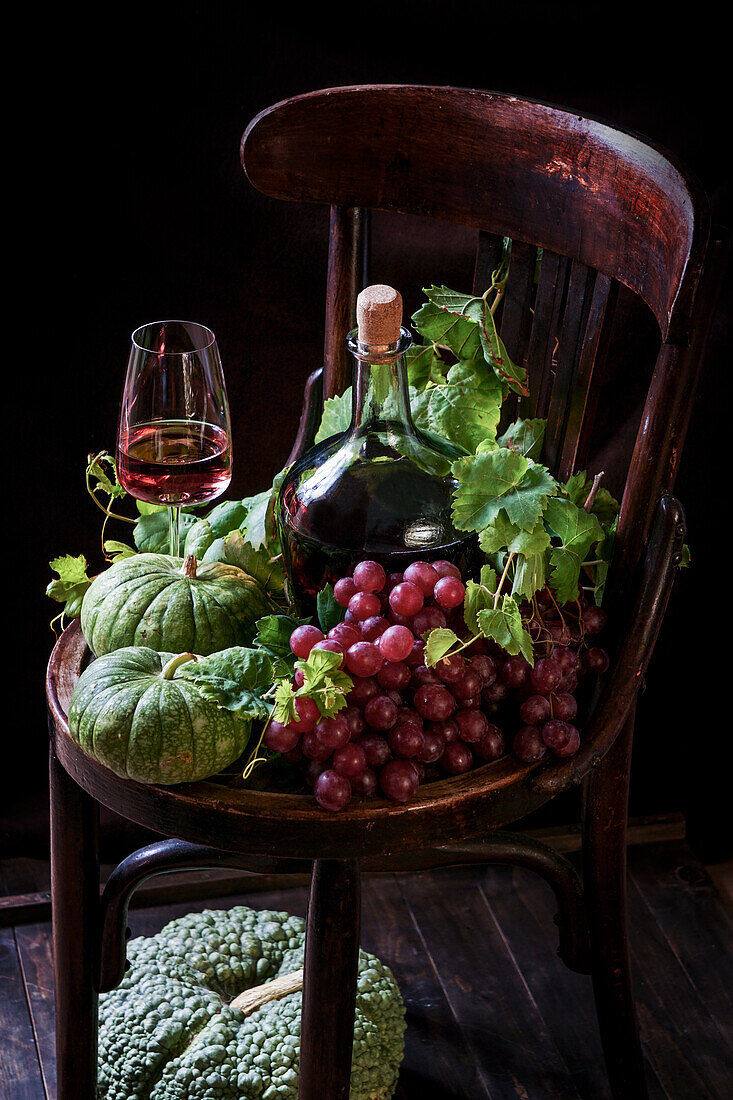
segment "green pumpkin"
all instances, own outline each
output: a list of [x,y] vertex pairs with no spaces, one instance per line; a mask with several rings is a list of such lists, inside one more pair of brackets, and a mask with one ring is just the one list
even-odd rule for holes
[[261,584],[238,567],[219,562],[199,563],[193,555],[183,559],[158,554],[141,553],[116,562],[94,580],[84,595],[81,612],[82,631],[89,646],[97,656],[131,645],[146,646],[161,652],[189,651],[204,656],[232,646],[248,643],[254,637],[256,620],[276,610]]
[[127,647],[98,658],[80,676],[71,698],[68,718],[71,737],[83,751],[118,775],[145,783],[172,784],[195,781],[217,773],[239,757],[247,745],[251,723],[203,696],[193,681],[175,677],[176,670],[194,658],[192,654],[163,654],[146,647]]

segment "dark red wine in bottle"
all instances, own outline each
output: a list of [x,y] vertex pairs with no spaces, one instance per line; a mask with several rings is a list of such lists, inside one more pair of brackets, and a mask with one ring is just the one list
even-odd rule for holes
[[448,441],[416,429],[411,417],[404,354],[412,341],[409,331],[401,327],[402,304],[400,295],[390,287],[376,286],[361,292],[357,305],[358,328],[350,334],[347,342],[355,361],[352,394],[352,422],[347,432],[323,441],[304,455],[289,471],[279,492],[278,517],[286,566],[294,596],[310,611],[316,593],[326,584],[349,572],[364,557],[379,561],[388,573],[402,571],[412,560],[447,560],[454,562],[465,576],[476,574],[481,559],[476,537],[455,529],[452,517],[452,494],[456,484],[450,465],[465,452]]
[[200,421],[173,420],[158,421],[137,425],[123,432],[119,440],[116,459],[118,476],[121,484],[135,498],[154,504],[196,504],[211,500],[225,490],[231,479],[231,447],[228,433],[220,427]]

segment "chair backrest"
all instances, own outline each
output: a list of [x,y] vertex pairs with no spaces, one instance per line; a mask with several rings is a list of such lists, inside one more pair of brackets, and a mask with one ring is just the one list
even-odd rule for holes
[[585,463],[593,430],[600,376],[619,282],[645,300],[658,322],[662,343],[628,469],[619,527],[615,574],[622,589],[637,567],[660,495],[672,488],[688,421],[713,296],[700,290],[709,234],[708,202],[696,182],[672,159],[638,136],[542,103],[491,92],[441,87],[378,85],[329,89],[298,96],[270,107],[253,120],[242,137],[242,164],[253,186],[274,198],[330,204],[331,218],[323,384],[326,397],[343,391],[351,378],[343,341],[353,323],[355,298],[364,281],[365,226],[371,209],[421,215],[478,229],[474,292],[486,290],[500,254],[502,237],[512,238],[511,266],[499,326],[510,356],[527,367],[531,396],[520,406],[522,414],[548,417],[544,459],[561,479]]

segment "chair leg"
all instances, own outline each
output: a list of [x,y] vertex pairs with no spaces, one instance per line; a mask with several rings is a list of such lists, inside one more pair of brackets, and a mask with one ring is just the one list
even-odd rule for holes
[[601,1037],[611,1089],[615,1100],[645,1100],[648,1096],[631,978],[626,909],[626,844],[629,778],[634,719],[633,710],[617,740],[599,765],[591,772],[584,789],[583,820],[583,872],[592,954],[592,978]]
[[320,860],[314,862],[307,918],[301,1028],[299,1100],[349,1100],[360,931],[360,880],[357,860]]
[[97,975],[97,944],[99,903],[98,805],[76,784],[59,763],[52,749],[50,764],[51,824],[51,881],[54,961],[58,1100],[93,1100],[97,1093],[97,1033],[98,1011]]

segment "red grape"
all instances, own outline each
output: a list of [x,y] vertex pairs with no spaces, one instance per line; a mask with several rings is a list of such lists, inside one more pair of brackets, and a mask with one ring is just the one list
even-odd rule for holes
[[542,725],[550,718],[551,710],[550,702],[546,696],[540,695],[531,695],[524,700],[519,709],[519,714],[522,721],[525,725]]
[[443,753],[445,745],[444,741],[438,733],[428,730],[423,735],[423,743],[416,755],[416,759],[420,762],[427,764],[436,763]]
[[347,622],[341,622],[335,626],[328,632],[327,639],[338,642],[343,647],[344,651],[364,638],[359,628]]
[[410,667],[414,668],[424,663],[424,659],[425,643],[423,639],[416,639],[413,644],[411,653],[405,658],[405,663]]
[[315,650],[323,650],[335,653],[341,657],[341,661],[339,667],[343,666],[344,650],[342,644],[332,639],[326,639],[316,642],[313,646],[311,652]]
[[483,688],[482,697],[487,703],[499,704],[504,702],[509,696],[510,690],[504,682],[500,680],[496,680],[495,682]]
[[427,684],[416,689],[412,704],[419,714],[431,721],[439,721],[450,717],[456,708],[455,699],[444,687],[434,684]]
[[323,761],[327,760],[331,756],[333,749],[319,739],[316,729],[303,734],[299,746],[304,756],[310,760]]
[[348,721],[341,713],[331,718],[322,718],[315,728],[315,737],[321,745],[328,748],[331,752],[346,745],[350,739],[351,733]]
[[489,687],[496,681],[498,674],[497,664],[492,658],[484,654],[478,654],[472,658],[470,664],[472,669],[477,672],[481,676],[483,687]]
[[370,676],[367,677],[355,675],[353,679],[353,687],[346,697],[348,703],[358,707],[362,707],[372,698],[380,693],[380,687],[376,680]]
[[437,722],[432,723],[428,726],[429,731],[437,733],[442,739],[445,744],[458,740],[459,736],[458,725],[454,719],[450,718]]
[[368,677],[373,676],[382,666],[384,659],[378,647],[371,642],[364,641],[351,646],[346,652],[346,667],[357,676]]
[[591,606],[584,611],[582,617],[582,626],[585,632],[589,634],[596,634],[603,630],[606,625],[607,619],[607,614],[602,608],[595,606]]
[[414,615],[412,622],[412,627],[414,634],[423,637],[429,630],[446,627],[446,617],[439,607],[429,606],[423,608]]
[[535,763],[542,759],[547,753],[547,747],[544,742],[539,728],[535,726],[524,726],[518,732],[514,738],[512,746],[514,754],[524,763]]
[[473,763],[473,755],[470,748],[460,740],[447,744],[439,761],[440,766],[450,775],[462,774],[470,769]]
[[347,607],[352,596],[356,593],[357,589],[352,578],[346,577],[338,580],[334,585],[334,596],[337,602],[343,607]]
[[551,696],[552,710],[554,717],[564,721],[569,721],[577,715],[578,708],[577,701],[573,695],[565,692]]
[[300,731],[296,728],[294,723],[284,724],[272,719],[265,730],[263,739],[265,746],[269,749],[278,753],[288,752],[296,747],[300,740]]
[[391,751],[387,740],[383,737],[374,733],[366,733],[358,742],[364,753],[367,761],[370,766],[377,768],[382,767],[391,757]]
[[423,747],[425,735],[422,730],[411,724],[406,723],[396,725],[389,731],[388,738],[389,747],[396,757],[403,758],[411,758],[416,756]]
[[501,678],[511,689],[516,689],[524,685],[530,672],[530,668],[529,664],[524,656],[520,654],[508,657],[501,668]]
[[310,698],[303,696],[297,696],[294,701],[294,705],[297,716],[294,725],[300,734],[308,731],[314,729],[320,718],[320,712],[316,703]]
[[397,707],[391,699],[384,695],[378,695],[368,701],[364,709],[364,717],[367,723],[372,729],[381,730],[391,729],[397,721]]
[[360,709],[352,704],[348,706],[338,713],[347,721],[349,727],[350,739],[353,740],[361,736],[366,728],[366,723],[363,715]]
[[361,622],[373,617],[379,616],[381,609],[381,602],[378,595],[371,592],[357,591],[350,600],[348,606],[348,610],[356,621]]
[[457,711],[454,717],[459,731],[459,739],[467,743],[475,743],[481,740],[488,733],[489,723],[483,712],[477,709],[462,709]]
[[412,652],[414,640],[414,635],[406,626],[398,625],[392,625],[382,633],[378,643],[381,654],[390,662],[403,662]]
[[423,719],[412,707],[403,706],[398,708],[398,722],[406,722],[414,725],[421,729],[423,728]]
[[530,671],[529,678],[532,686],[538,694],[548,695],[557,688],[562,678],[562,670],[557,662],[549,658],[541,658]]
[[352,778],[361,774],[367,769],[367,759],[363,749],[358,743],[350,743],[334,751],[332,768],[340,774]]
[[430,684],[436,685],[441,682],[436,674],[435,670],[424,665],[420,665],[413,669],[411,675],[411,685],[414,689]]
[[569,725],[570,734],[564,746],[553,749],[554,754],[560,758],[564,758],[572,756],[577,752],[580,746],[580,733],[574,725]]
[[306,624],[295,628],[290,637],[290,647],[292,652],[300,659],[306,659],[314,645],[318,642],[324,640],[324,634],[318,627]]
[[402,661],[395,662],[387,661],[377,674],[377,681],[383,687],[389,690],[400,690],[408,686],[412,674],[410,668]]
[[378,779],[377,774],[372,768],[367,767],[364,771],[354,776],[349,776],[349,780],[353,793],[365,798],[372,797],[376,792],[378,788]]
[[376,642],[379,638],[389,627],[389,621],[381,615],[377,615],[368,618],[361,623],[361,639],[371,642]]
[[608,669],[610,661],[607,652],[600,647],[595,646],[588,649],[583,657],[583,666],[585,670],[594,674],[599,675],[603,673]]
[[439,560],[432,563],[433,567],[440,578],[451,577],[461,580],[462,579],[460,571],[454,564],[446,560]]
[[409,582],[419,588],[422,593],[426,596],[432,596],[436,585],[440,579],[438,574],[434,567],[425,561],[419,561],[413,563],[406,568],[403,575],[405,581]]
[[480,695],[482,688],[482,679],[478,672],[474,670],[469,666],[462,678],[455,683],[451,685],[451,690],[458,701],[462,700]]
[[506,750],[504,735],[501,729],[494,724],[488,724],[487,731],[480,741],[472,746],[474,753],[483,760],[490,761],[498,759],[505,754]]
[[455,654],[448,657],[443,658],[436,663],[434,671],[439,680],[449,684],[455,683],[462,679],[467,670],[466,660],[459,654]]
[[359,591],[367,593],[374,593],[380,591],[384,586],[386,582],[386,576],[385,571],[381,565],[374,561],[366,560],[361,562],[355,567],[353,575],[353,582]]
[[351,786],[348,779],[333,769],[328,769],[320,773],[316,780],[314,789],[316,800],[321,808],[334,812],[342,811],[351,799]]
[[465,588],[463,584],[459,579],[449,576],[445,576],[438,580],[434,589],[434,596],[436,601],[441,607],[448,608],[454,608],[460,606],[463,602],[465,595]]
[[563,749],[567,744],[571,735],[571,726],[565,722],[558,719],[551,719],[541,727],[541,735],[544,742],[554,753]]
[[379,775],[380,786],[386,797],[393,801],[406,802],[417,792],[419,781],[417,769],[408,760],[400,759],[388,762],[382,769]]
[[392,590],[389,596],[389,602],[393,611],[402,616],[412,616],[423,607],[424,600],[423,593],[420,588],[408,581],[403,581]]
[[387,593],[391,592],[393,588],[403,580],[403,574],[398,572],[388,574],[385,588],[386,588]]

